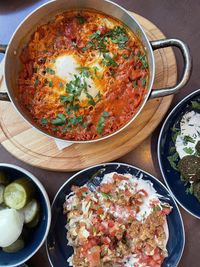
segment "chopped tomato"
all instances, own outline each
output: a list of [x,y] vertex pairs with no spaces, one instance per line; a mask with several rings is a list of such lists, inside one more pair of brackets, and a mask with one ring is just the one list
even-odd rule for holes
[[109,245],[111,243],[111,239],[108,237],[102,237],[101,240],[104,245]]
[[124,180],[130,180],[128,178],[122,175],[114,173],[116,174],[113,175],[113,179],[121,181]]
[[102,213],[104,212],[102,208],[98,208],[96,212],[98,215],[104,214]]
[[100,191],[104,193],[108,193],[112,191],[115,187],[114,184],[110,183],[105,183],[107,184],[102,184],[100,187]]
[[162,212],[164,215],[168,215],[171,211],[171,209],[169,208],[164,208],[163,207]]
[[113,220],[109,220],[108,223],[108,227],[110,227],[110,228],[114,227],[115,223]]
[[148,195],[148,194],[144,189],[140,189],[138,192],[138,193],[142,193],[143,195],[147,197]]
[[89,250],[87,258],[88,258],[89,263],[89,267],[98,267],[100,264],[100,248],[99,246],[95,246],[93,247]]

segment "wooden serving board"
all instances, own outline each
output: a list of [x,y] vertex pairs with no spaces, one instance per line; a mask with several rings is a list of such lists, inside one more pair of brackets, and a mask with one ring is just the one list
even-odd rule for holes
[[[154,131],[166,113],[172,101],[173,96],[168,96],[163,98],[149,100],[146,104],[140,115],[134,121],[131,125],[120,133],[103,141],[87,144],[74,144],[60,151],[57,147],[54,140],[45,136],[29,126],[15,110],[11,103],[5,102],[0,102],[0,142],[10,153],[19,159],[27,163],[37,167],[55,171],[73,171],[82,169],[99,163],[112,161],[120,157],[134,149]],[[177,67],[175,57],[172,48],[166,48],[155,51],[156,74],[153,88],[160,88],[174,85],[177,80]],[[148,36],[149,40],[155,40],[165,38],[162,32],[156,26],[146,19],[138,15],[132,13],[136,19],[140,22]],[[5,91],[6,89],[2,77],[1,79],[0,90]],[[3,68],[3,62],[1,67]]]

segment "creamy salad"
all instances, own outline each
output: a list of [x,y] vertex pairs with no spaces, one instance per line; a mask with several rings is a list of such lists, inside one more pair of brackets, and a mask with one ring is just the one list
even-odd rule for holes
[[137,178],[129,174],[121,174],[114,172],[105,175],[100,185],[95,192],[91,192],[86,184],[82,187],[72,186],[73,193],[67,196],[64,205],[64,211],[67,221],[66,225],[68,245],[72,246],[74,250],[74,254],[68,259],[70,266],[79,267],[150,267],[159,267],[168,255],[166,247],[169,235],[166,217],[171,211],[169,204],[161,202],[158,195],[150,181],[146,181],[141,178]]

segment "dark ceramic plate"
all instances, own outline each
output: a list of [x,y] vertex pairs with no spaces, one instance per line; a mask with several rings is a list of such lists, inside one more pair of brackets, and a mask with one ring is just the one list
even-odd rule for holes
[[200,219],[200,203],[197,198],[190,194],[186,194],[186,188],[180,178],[180,173],[172,168],[167,158],[170,153],[170,149],[174,144],[172,138],[172,131],[171,129],[175,124],[178,128],[178,122],[186,112],[191,110],[191,101],[200,100],[200,89],[189,95],[185,98],[176,106],[174,108],[170,113],[166,119],[162,127],[159,138],[158,145],[158,158],[161,171],[166,184],[170,191],[174,196],[178,203],[188,212],[192,215]]
[[168,191],[163,184],[151,175],[137,168],[130,165],[119,163],[109,163],[92,167],[79,172],[70,178],[60,189],[56,195],[53,202],[52,207],[52,222],[49,234],[46,243],[46,247],[49,259],[52,266],[57,267],[68,267],[67,259],[73,254],[73,250],[71,246],[67,246],[66,233],[65,224],[66,226],[66,219],[63,214],[63,203],[65,202],[65,198],[71,191],[71,186],[74,185],[81,186],[88,182],[88,181],[99,169],[106,168],[102,175],[112,172],[117,172],[122,174],[127,173],[134,175],[139,178],[142,174],[144,180],[148,180],[152,182],[155,189],[162,197],[163,201],[168,202],[173,208],[173,210],[168,217],[169,237],[167,247],[169,255],[165,260],[162,266],[165,267],[176,267],[179,262],[183,252],[185,241],[185,236],[183,222],[177,205],[173,199]]

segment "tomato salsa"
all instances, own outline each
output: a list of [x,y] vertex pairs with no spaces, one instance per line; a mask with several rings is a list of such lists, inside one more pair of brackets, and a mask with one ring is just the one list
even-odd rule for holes
[[18,81],[18,92],[20,101],[24,105],[41,129],[58,138],[77,141],[98,139],[115,132],[127,124],[138,110],[147,91],[149,72],[147,57],[144,47],[136,35],[120,21],[106,15],[90,10],[69,11],[58,15],[47,24],[39,26],[23,49],[20,56],[21,66]]

